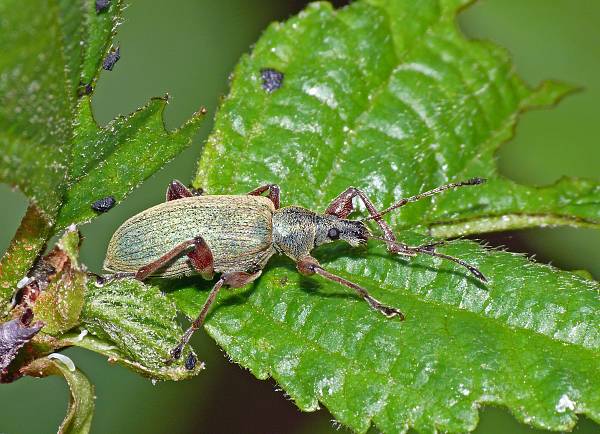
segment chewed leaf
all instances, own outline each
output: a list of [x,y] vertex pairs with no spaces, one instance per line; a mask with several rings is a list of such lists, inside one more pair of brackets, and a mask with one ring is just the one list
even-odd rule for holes
[[163,123],[163,111],[167,103],[167,99],[155,98],[146,106],[129,116],[118,118],[103,128],[97,126],[91,114],[91,101],[86,97],[79,106],[80,110],[79,126],[76,130],[76,139],[73,144],[72,172],[75,182],[67,193],[65,202],[58,217],[57,227],[61,228],[73,223],[78,223],[90,220],[98,214],[90,206],[95,200],[110,196],[120,201],[132,190],[188,146],[197,131],[205,111],[199,111],[182,127],[172,132],[167,131]]

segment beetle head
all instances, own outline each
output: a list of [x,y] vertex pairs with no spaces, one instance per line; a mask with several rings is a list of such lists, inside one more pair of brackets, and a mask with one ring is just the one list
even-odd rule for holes
[[354,246],[364,244],[371,235],[364,222],[341,219],[335,216],[317,214],[310,210],[295,206],[280,208],[273,215],[273,244],[277,250],[295,260],[305,257],[316,247],[337,240],[343,240]]
[[351,220],[341,219],[337,217],[328,215],[321,216],[317,221],[315,239],[315,246],[317,246],[338,240],[343,240],[355,247],[366,243],[368,239],[371,235],[369,230],[363,222]]

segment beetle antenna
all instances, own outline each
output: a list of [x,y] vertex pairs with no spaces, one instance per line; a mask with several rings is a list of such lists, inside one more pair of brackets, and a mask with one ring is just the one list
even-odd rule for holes
[[452,256],[435,251],[435,248],[440,245],[445,244],[444,240],[439,241],[429,244],[414,247],[379,237],[372,236],[368,238],[383,242],[387,245],[389,252],[407,256],[415,256],[418,254],[423,254],[448,260],[456,263],[462,266],[471,272],[476,278],[485,283],[488,281],[484,274],[475,267],[460,259]]
[[471,179],[464,181],[446,184],[425,192],[406,198],[404,198],[387,208],[360,220],[365,221],[377,219],[393,210],[401,207],[411,202],[415,202],[423,198],[431,196],[446,190],[464,186],[479,185],[488,181],[484,178],[471,178]]

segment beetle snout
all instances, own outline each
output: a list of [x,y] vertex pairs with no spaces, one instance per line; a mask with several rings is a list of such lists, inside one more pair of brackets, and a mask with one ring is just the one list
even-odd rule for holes
[[343,239],[353,246],[357,246],[365,244],[370,236],[370,232],[366,226],[362,222],[356,221],[348,221],[344,231],[343,232],[341,238]]

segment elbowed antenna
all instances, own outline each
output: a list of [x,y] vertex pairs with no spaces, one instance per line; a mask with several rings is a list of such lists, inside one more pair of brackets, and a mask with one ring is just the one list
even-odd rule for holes
[[423,198],[428,197],[449,189],[465,186],[478,185],[485,183],[488,179],[475,177],[465,181],[446,184],[425,192],[406,198],[404,198],[387,208],[375,214],[362,219],[362,221],[377,219],[393,210],[401,207],[411,202],[415,202]]

